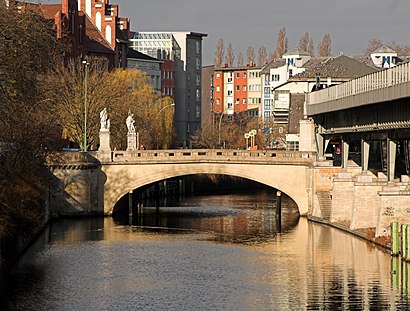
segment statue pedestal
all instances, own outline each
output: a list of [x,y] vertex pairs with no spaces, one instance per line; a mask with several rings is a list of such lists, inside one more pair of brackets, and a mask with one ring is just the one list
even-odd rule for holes
[[137,144],[138,134],[134,132],[128,132],[127,137],[127,151],[130,151],[137,150]]
[[98,157],[100,161],[111,161],[111,157],[110,138],[110,134],[109,130],[107,130],[101,129],[99,135],[100,141],[100,145],[98,151]]

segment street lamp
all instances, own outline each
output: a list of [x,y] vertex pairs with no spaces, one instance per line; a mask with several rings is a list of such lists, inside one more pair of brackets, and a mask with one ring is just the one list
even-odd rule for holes
[[249,133],[245,133],[244,136],[244,137],[246,140],[246,151],[248,148],[248,144],[249,146],[248,141],[249,137],[250,139],[250,134]]
[[221,141],[221,124],[222,118],[224,114],[224,110],[223,112],[222,110],[221,115],[219,119],[218,132],[218,144],[220,147]]
[[[175,106],[175,102],[173,102],[173,103],[163,107],[163,108],[160,109],[156,116],[155,121],[155,126],[157,126],[157,120],[161,112],[165,110],[167,108],[173,106]],[[158,130],[157,127],[155,131],[156,135],[156,139],[155,141],[156,145],[156,149],[158,149]]]
[[84,90],[84,125],[83,144],[83,151],[86,152],[87,152],[87,98],[88,92],[87,88],[88,84],[87,82],[88,78],[88,72],[90,64],[91,63],[85,62],[87,61],[82,61],[82,63],[85,67]]

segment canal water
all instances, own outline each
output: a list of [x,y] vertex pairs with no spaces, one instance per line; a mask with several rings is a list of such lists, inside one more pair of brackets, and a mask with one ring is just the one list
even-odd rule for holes
[[158,215],[154,207],[144,206],[140,216],[131,221],[127,218],[66,219],[54,222],[44,232],[13,269],[3,310],[254,310],[407,310],[410,291],[407,265],[396,259],[392,260],[388,252],[338,230],[299,218],[294,205],[289,199],[283,198],[283,210],[282,231],[278,232],[275,217],[274,193],[266,190],[249,193],[185,197],[161,207]]

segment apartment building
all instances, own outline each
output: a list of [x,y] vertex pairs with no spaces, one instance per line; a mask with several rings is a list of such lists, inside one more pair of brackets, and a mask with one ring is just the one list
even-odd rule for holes
[[246,66],[242,67],[231,67],[223,66],[214,70],[214,105],[213,113],[224,113],[231,119],[234,115],[243,114],[258,117],[259,115],[261,98],[260,95],[261,86],[260,77],[260,67],[250,67]]
[[175,82],[174,86],[175,90],[173,95],[175,103],[175,126],[177,142],[177,146],[186,147],[190,147],[190,136],[194,134],[201,129],[202,65],[202,41],[206,34],[193,32],[137,32],[130,40],[129,47],[143,53],[161,60],[173,61],[165,64],[175,67],[173,73]]

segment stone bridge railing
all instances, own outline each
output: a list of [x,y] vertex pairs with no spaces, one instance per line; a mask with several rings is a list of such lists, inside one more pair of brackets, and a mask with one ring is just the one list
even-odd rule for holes
[[[206,163],[217,162],[265,164],[285,164],[308,165],[316,159],[316,153],[312,152],[290,151],[266,150],[267,151],[260,150],[260,151],[220,149],[178,149],[174,150],[147,150],[125,151],[113,151],[111,155],[111,160],[102,162],[105,164],[114,163],[112,164],[137,163],[187,163],[191,162],[200,163]],[[96,156],[98,159],[98,152]]]

